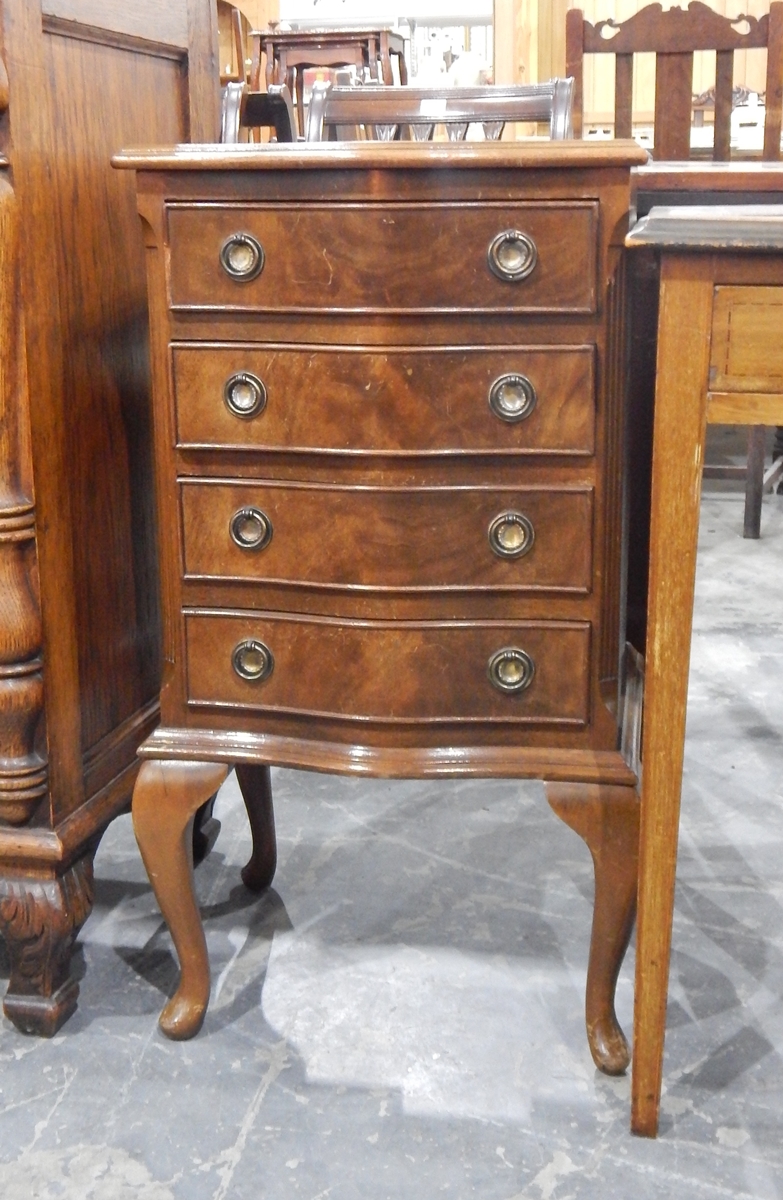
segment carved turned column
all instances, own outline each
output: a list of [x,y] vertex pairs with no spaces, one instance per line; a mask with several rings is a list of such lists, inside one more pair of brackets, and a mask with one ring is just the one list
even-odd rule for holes
[[27,824],[47,790],[47,764],[35,735],[43,712],[43,683],[41,654],[42,624],[35,582],[35,513],[32,495],[22,306],[19,283],[19,215],[15,195],[8,181],[0,176],[0,399],[0,821],[15,825]]

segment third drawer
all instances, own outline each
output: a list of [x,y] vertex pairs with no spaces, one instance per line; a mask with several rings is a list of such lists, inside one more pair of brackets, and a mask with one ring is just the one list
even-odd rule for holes
[[549,590],[585,594],[591,589],[593,496],[591,487],[353,487],[298,483],[189,480],[180,480],[185,577],[248,580],[348,589],[410,590],[487,588],[510,590]]

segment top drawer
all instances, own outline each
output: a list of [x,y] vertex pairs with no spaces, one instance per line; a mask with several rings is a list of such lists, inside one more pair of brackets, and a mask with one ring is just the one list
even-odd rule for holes
[[592,313],[596,311],[598,203],[593,200],[510,204],[353,205],[307,206],[169,205],[170,299],[174,308],[223,308],[231,310],[326,312],[541,312]]

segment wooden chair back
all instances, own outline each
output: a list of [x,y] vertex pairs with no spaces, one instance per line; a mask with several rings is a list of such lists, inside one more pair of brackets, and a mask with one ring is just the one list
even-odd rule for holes
[[221,142],[232,144],[250,140],[250,131],[265,127],[274,128],[277,142],[291,142],[297,140],[297,123],[290,92],[286,85],[270,85],[268,92],[252,92],[245,83],[230,82],[224,87],[221,124]]
[[482,124],[486,139],[500,138],[505,122],[547,122],[551,138],[563,139],[571,136],[572,79],[554,79],[548,82],[534,85],[425,88],[370,85],[354,87],[338,87],[328,84],[315,84],[311,97],[306,130],[306,141],[334,140],[341,131],[363,126],[368,136],[384,140],[410,139],[431,141],[437,124],[445,124],[450,140],[464,140],[470,124]]
[[[221,86],[231,82],[247,82],[248,76],[247,60],[251,28],[249,20],[240,9],[224,0],[217,0],[219,38],[221,50]],[[223,70],[223,60],[230,49],[231,60],[228,71]]]
[[[780,159],[781,119],[783,104],[783,2],[774,0],[764,17],[723,17],[703,3],[693,0],[686,10],[677,7],[663,11],[660,3],[648,5],[624,22],[605,20],[592,25],[578,8],[566,13],[566,71],[574,80],[573,116],[574,136],[581,137],[583,121],[583,59],[586,54],[612,54],[616,56],[615,95],[615,137],[632,137],[633,58],[635,53],[651,52],[656,54],[654,134],[654,158],[664,160],[687,160],[691,155],[691,127],[693,96],[693,57],[695,51],[716,51],[714,161],[727,161],[730,157],[730,145],[734,51],[755,48],[767,48],[766,101],[763,159]],[[746,32],[738,32],[737,25],[746,26]]]

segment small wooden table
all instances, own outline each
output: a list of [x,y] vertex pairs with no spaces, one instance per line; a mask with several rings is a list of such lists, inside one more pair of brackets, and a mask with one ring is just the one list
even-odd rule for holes
[[653,247],[660,257],[660,294],[655,402],[642,789],[632,1105],[632,1129],[638,1133],[654,1137],[658,1121],[670,951],[703,452],[706,423],[783,424],[783,205],[655,207],[628,235],[627,247]]
[[[627,631],[628,638],[640,653],[645,653],[652,443],[660,262],[654,248],[635,249],[628,261],[628,286],[631,351],[630,361],[627,471],[630,518]],[[783,204],[783,162],[742,161],[717,162],[693,161],[652,161],[631,171],[632,222],[648,214],[653,206]],[[760,514],[750,512],[746,500],[746,514],[758,525]],[[755,442],[751,425],[749,442]]]
[[398,58],[400,84],[407,84],[407,68],[404,56],[404,38],[390,29],[373,29],[253,31],[250,36],[252,50],[251,89],[260,90],[261,55],[266,53],[266,85],[286,83],[293,94],[295,80],[299,133],[304,134],[304,68],[354,66],[360,70],[366,67],[375,78],[380,64],[383,83],[389,85],[394,83],[391,61],[392,54]]

